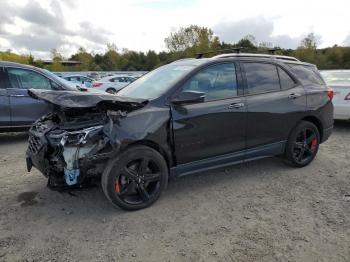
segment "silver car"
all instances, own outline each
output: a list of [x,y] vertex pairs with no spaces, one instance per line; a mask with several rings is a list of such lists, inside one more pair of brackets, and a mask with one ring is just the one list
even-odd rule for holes
[[109,76],[101,79],[93,84],[93,87],[99,90],[107,92],[113,94],[115,94],[121,89],[132,82],[136,80],[136,77],[127,76],[119,75],[118,76],[114,75],[115,76]]
[[334,108],[334,119],[341,120],[350,120],[350,70],[325,70],[320,72],[326,83],[330,87],[334,90],[334,96],[333,100]]

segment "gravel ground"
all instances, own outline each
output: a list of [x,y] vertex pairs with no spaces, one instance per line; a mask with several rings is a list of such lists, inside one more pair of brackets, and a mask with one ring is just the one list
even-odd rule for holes
[[126,212],[112,207],[105,198],[100,187],[62,193],[50,191],[46,186],[46,179],[36,171],[27,174],[25,167],[24,154],[26,146],[26,134],[0,134],[0,261],[350,261],[350,123],[336,123],[333,135],[326,143],[321,146],[317,157],[311,165],[302,169],[296,169],[284,165],[280,159],[274,158],[261,160],[224,169],[181,178],[170,183],[167,190],[156,204],[147,209],[134,212]]

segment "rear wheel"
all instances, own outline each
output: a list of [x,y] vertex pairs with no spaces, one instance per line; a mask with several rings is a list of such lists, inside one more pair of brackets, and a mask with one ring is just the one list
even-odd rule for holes
[[146,146],[132,146],[115,159],[108,164],[102,176],[101,182],[103,190],[107,198],[115,205],[126,210],[138,210],[152,205],[159,197],[166,187],[168,182],[168,169],[164,158],[155,150]]
[[318,129],[313,123],[305,121],[301,121],[298,125],[292,132],[287,143],[285,155],[287,161],[290,164],[297,167],[303,167],[307,165],[312,162],[316,155],[318,151],[320,141],[320,137]]

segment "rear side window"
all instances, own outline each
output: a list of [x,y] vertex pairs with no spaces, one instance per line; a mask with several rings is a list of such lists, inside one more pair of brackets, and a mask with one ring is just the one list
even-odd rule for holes
[[280,85],[279,78],[276,66],[272,64],[258,63],[244,63],[245,74],[247,79],[248,91],[249,94],[255,94],[280,90]]
[[307,85],[311,84],[322,85],[326,85],[317,71],[317,69],[311,66],[302,65],[296,64],[287,64],[291,67],[292,71],[298,78],[301,82],[302,84]]
[[278,68],[278,72],[280,80],[281,88],[284,89],[288,89],[294,87],[296,83],[284,70],[279,67]]

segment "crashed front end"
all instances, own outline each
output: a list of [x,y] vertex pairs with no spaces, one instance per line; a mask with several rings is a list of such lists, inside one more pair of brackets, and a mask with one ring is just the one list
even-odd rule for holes
[[30,96],[44,100],[53,105],[53,111],[36,121],[30,129],[29,133],[28,148],[26,154],[27,168],[29,172],[33,166],[48,178],[48,186],[53,189],[60,189],[76,187],[81,187],[92,183],[99,178],[102,173],[109,158],[118,152],[120,146],[119,142],[115,139],[115,127],[121,118],[125,117],[127,113],[143,106],[144,102],[119,100],[110,95],[98,95],[94,97],[82,95],[72,94],[68,91],[65,95],[45,92],[30,91]]

